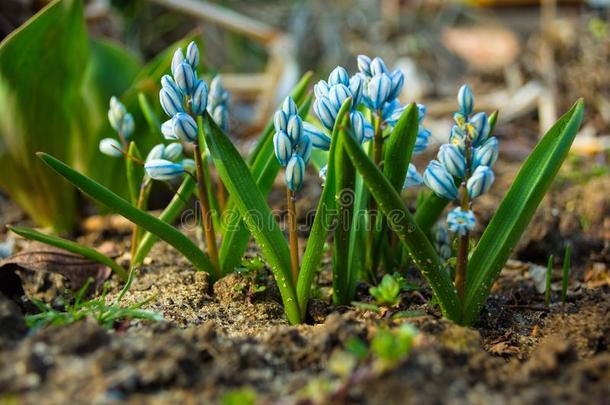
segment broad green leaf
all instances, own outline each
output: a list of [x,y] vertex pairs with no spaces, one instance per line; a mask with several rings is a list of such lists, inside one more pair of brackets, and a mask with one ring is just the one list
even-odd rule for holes
[[444,210],[451,201],[432,192],[430,192],[424,199],[422,204],[417,206],[414,218],[419,227],[427,234],[429,234],[432,227],[437,221]]
[[402,189],[415,144],[419,127],[418,110],[415,103],[411,103],[401,115],[395,127],[386,141],[384,159],[383,173],[389,181],[399,193]]
[[301,318],[296,295],[295,287],[292,282],[290,268],[290,255],[287,243],[272,213],[249,170],[248,166],[228,137],[214,122],[207,112],[204,118],[206,143],[220,177],[227,188],[248,229],[257,241],[263,254],[270,266],[281,294],[288,320],[293,324],[300,323]]
[[56,175],[50,172],[35,158],[34,153],[39,150],[46,150],[65,159],[71,158],[76,136],[83,136],[91,142],[91,134],[77,134],[78,115],[83,113],[81,91],[86,69],[89,50],[81,1],[74,0],[54,1],[4,39],[0,46],[0,164],[2,171],[0,187],[41,226],[51,226],[58,230],[70,229],[74,225],[77,210],[74,190]]
[[349,111],[350,103],[344,103],[337,115],[336,122],[344,124],[342,125],[335,125],[331,138],[331,143],[328,155],[329,157],[325,184],[319,199],[317,209],[308,239],[305,251],[303,256],[297,284],[297,293],[299,306],[303,319],[305,316],[312,282],[324,251],[324,246],[328,237],[329,229],[336,214],[335,207],[335,181],[334,158],[337,141],[339,138],[339,132],[344,128],[347,123],[347,118],[346,113]]
[[33,229],[21,227],[7,226],[9,230],[27,239],[44,243],[82,256],[107,266],[113,270],[123,281],[127,280],[127,274],[125,270],[113,260],[94,249],[79,244],[73,241],[58,237],[45,234],[37,231]]
[[444,315],[450,319],[455,320],[460,320],[460,304],[454,287],[448,273],[441,262],[433,247],[424,233],[418,226],[397,192],[388,180],[369,158],[353,138],[349,136],[343,136],[343,145],[354,165],[363,178],[372,196],[376,199],[379,208],[387,218],[389,227],[397,234],[408,250],[413,260],[431,287]]
[[[186,176],[181,185],[172,199],[162,212],[158,218],[162,221],[168,223],[172,223],[180,213],[181,213],[195,189],[196,184],[194,180],[191,176]],[[159,238],[154,234],[150,232],[146,232],[143,237],[132,260],[132,266],[136,266],[141,265],[155,243]]]
[[[225,230],[226,230],[220,250],[220,260],[222,269],[225,275],[231,272],[240,265],[240,263],[250,238],[250,234],[240,218],[236,215],[225,216],[226,223]],[[256,154],[257,155],[250,169],[251,172],[261,193],[266,196],[270,193],[273,183],[279,171],[280,166],[275,156],[273,148],[273,118],[266,127],[269,132],[264,132],[263,138],[267,138],[267,142],[262,145]],[[305,75],[300,84],[296,86],[292,93],[293,98],[299,107],[299,115],[304,116],[310,108],[312,98],[301,91],[304,86],[309,83],[310,75]],[[227,205],[227,212],[231,213],[234,206],[232,198],[229,198]]]
[[210,260],[190,239],[170,225],[136,208],[107,188],[88,177],[81,174],[54,157],[45,153],[37,153],[41,160],[90,197],[128,219],[132,222],[162,239],[175,248],[187,258],[197,270],[208,272],[214,278],[218,277]]
[[544,136],[523,165],[507,193],[471,255],[467,270],[463,323],[470,324],[475,321],[489,294],[492,284],[496,279],[534,214],[538,206],[551,184],[569,151],[583,118],[584,102],[580,99]]

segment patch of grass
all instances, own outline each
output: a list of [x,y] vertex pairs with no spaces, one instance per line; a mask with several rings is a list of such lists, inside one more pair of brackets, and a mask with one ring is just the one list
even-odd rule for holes
[[89,279],[74,295],[74,301],[70,303],[64,302],[64,311],[53,308],[50,304],[37,300],[32,300],[39,309],[40,313],[26,316],[26,323],[29,329],[35,330],[52,325],[66,325],[75,323],[89,317],[94,319],[105,328],[111,329],[116,322],[131,319],[143,319],[158,322],[165,320],[159,312],[140,309],[155,297],[124,307],[120,305],[121,300],[129,289],[133,281],[134,271],[132,270],[129,275],[128,281],[118,295],[110,304],[105,303],[109,285],[105,284],[101,296],[88,300],[83,299],[93,280]]

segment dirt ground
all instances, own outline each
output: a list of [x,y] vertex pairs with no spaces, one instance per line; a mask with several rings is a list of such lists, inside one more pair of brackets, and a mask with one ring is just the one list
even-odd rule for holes
[[[208,402],[245,403],[247,397],[259,403],[392,403],[509,404],[571,403],[608,404],[610,396],[610,286],[609,282],[610,180],[607,175],[574,182],[563,175],[573,173],[567,164],[550,196],[546,198],[515,254],[497,282],[477,325],[465,329],[442,319],[428,288],[402,293],[402,304],[378,313],[352,307],[334,307],[328,304],[329,285],[328,264],[318,277],[318,291],[309,308],[307,325],[288,326],[271,276],[264,271],[258,282],[267,289],[251,294],[251,279],[235,273],[211,285],[206,274],[194,272],[189,263],[164,243],[158,243],[125,298],[125,304],[153,298],[146,308],[163,313],[165,323],[133,321],[116,325],[110,332],[90,321],[28,333],[23,315],[35,311],[27,297],[37,297],[53,303],[66,283],[56,275],[20,273],[26,295],[10,299],[0,293],[0,401],[7,403],[204,403]],[[350,362],[341,357],[354,337],[368,344],[380,328],[394,328],[403,323],[412,323],[420,332],[409,355],[388,367],[378,370],[372,357]],[[550,252],[559,256],[567,239],[574,245],[574,259],[567,304],[560,304],[560,261],[556,262],[551,307],[544,307],[544,295],[535,290],[534,263],[544,264]],[[518,161],[498,166],[498,182],[493,190],[504,190],[511,182]],[[484,224],[497,206],[500,191],[483,198],[476,208]],[[3,221],[15,223],[25,221],[17,209],[3,199]],[[109,239],[108,231],[86,235],[80,240],[95,247]],[[124,250],[128,239],[119,234],[110,238],[119,252]],[[357,301],[373,302],[364,285],[359,288]],[[119,284],[114,279],[109,300],[117,293]],[[410,280],[419,281],[416,271],[406,273]],[[20,248],[27,249],[27,242],[19,241]],[[257,254],[253,247],[247,254]]]

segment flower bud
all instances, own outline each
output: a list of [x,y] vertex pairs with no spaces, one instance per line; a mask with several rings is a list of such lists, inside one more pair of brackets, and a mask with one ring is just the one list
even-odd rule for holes
[[402,90],[404,83],[404,74],[400,70],[396,69],[390,74],[391,84],[391,90],[388,99],[393,99],[397,98]]
[[307,135],[302,135],[296,149],[296,153],[298,153],[302,158],[306,166],[308,164],[311,157],[312,149],[312,141]]
[[228,91],[224,87],[221,75],[216,75],[212,80],[209,87],[209,99],[208,103],[213,105],[217,105],[224,104],[228,103],[229,95]]
[[181,100],[183,95],[182,92],[172,77],[168,75],[164,75],[161,79],[161,86],[163,87],[167,87],[173,90],[173,92],[177,94]]
[[206,83],[202,80],[198,80],[195,85],[191,102],[191,106],[192,112],[196,115],[203,115],[207,107],[208,97],[208,88]]
[[189,115],[184,113],[178,113],[172,118],[173,130],[174,134],[180,139],[184,141],[191,142],[196,142],[198,135],[198,128],[196,123],[193,118]]
[[457,207],[448,213],[447,219],[447,223],[449,230],[461,236],[465,235],[469,231],[473,230],[476,222],[474,214],[471,210],[464,211],[461,207]]
[[391,79],[385,74],[380,74],[374,76],[370,81],[368,85],[368,95],[373,109],[380,109],[387,100],[391,90]]
[[99,148],[100,152],[108,156],[115,157],[119,157],[123,156],[122,150],[122,146],[119,141],[113,138],[103,138],[99,144]]
[[292,115],[289,119],[287,125],[287,131],[286,131],[288,135],[291,139],[293,145],[298,144],[302,136],[303,130],[303,125],[300,116],[296,115]]
[[292,97],[288,96],[285,100],[283,104],[282,109],[288,118],[292,115],[297,115],[298,113],[298,108]]
[[190,64],[186,62],[181,62],[177,67],[174,74],[174,79],[176,83],[184,95],[185,94],[189,95],[193,92],[196,80],[196,75],[193,69]]
[[364,142],[366,137],[366,121],[364,117],[360,111],[354,111],[350,113],[350,118],[352,126],[353,134],[355,140],[360,144]]
[[489,122],[487,115],[483,112],[480,112],[473,115],[469,121],[469,122],[475,130],[476,134],[473,140],[473,145],[476,146],[482,145],[487,139],[489,137],[491,128]]
[[274,115],[274,127],[276,131],[276,132],[283,131],[287,131],[287,117],[283,110],[277,110]]
[[492,167],[496,161],[498,157],[498,143],[497,138],[491,137],[481,146],[474,149],[474,154],[472,162],[473,169],[479,166],[485,166]]
[[436,194],[450,200],[456,199],[458,195],[458,191],[453,178],[451,175],[441,163],[433,159],[429,164],[424,173],[423,178],[424,183]]
[[179,65],[184,62],[185,59],[182,50],[182,48],[178,48],[174,53],[171,64],[171,71],[174,76]]
[[194,173],[196,168],[195,163],[196,162],[192,159],[183,159],[180,163],[182,166],[185,172]]
[[135,122],[133,117],[132,114],[128,113],[124,116],[120,133],[122,134],[125,139],[129,139],[133,133],[135,128]]
[[456,125],[452,125],[451,133],[449,139],[449,143],[456,146],[462,151],[464,150],[465,146],[465,135],[461,129]]
[[164,158],[169,160],[175,162],[181,157],[182,157],[183,151],[183,145],[178,142],[174,142],[176,143],[171,143],[165,147],[165,150],[163,156]]
[[469,116],[472,113],[474,104],[474,96],[471,90],[468,85],[463,85],[459,90],[457,98],[458,103],[460,108],[460,112],[465,116]]
[[343,103],[347,98],[351,96],[351,92],[349,90],[345,85],[341,84],[331,86],[329,93],[328,99],[332,105],[335,110],[339,111]]
[[314,86],[314,93],[316,97],[317,98],[328,97],[328,92],[329,94],[330,87],[326,81],[325,80],[321,80],[316,84]]
[[493,171],[487,166],[478,166],[475,170],[471,177],[467,180],[467,188],[468,194],[470,199],[474,199],[488,191],[493,183],[495,179]]
[[180,112],[184,112],[182,101],[182,96],[173,89],[169,87],[162,87],[159,94],[160,98],[160,103],[165,113],[170,117],[172,117],[176,114]]
[[421,125],[419,125],[418,132],[415,143],[413,153],[415,154],[419,154],[426,150],[428,143],[429,138],[431,134],[430,130],[426,129]]
[[165,151],[165,145],[163,144],[156,144],[150,151],[147,156],[145,161],[147,162],[153,160],[159,159],[163,159],[165,156],[164,157]]
[[223,105],[219,105],[214,108],[214,109],[211,115],[214,121],[223,131],[227,131],[228,129],[228,112],[227,108]]
[[353,99],[352,104],[354,108],[360,104],[364,91],[364,87],[365,83],[364,80],[360,74],[356,74],[350,78],[349,90]]
[[292,154],[293,147],[292,142],[290,138],[285,131],[279,131],[275,133],[273,138],[274,146],[274,151],[277,158],[281,166],[286,166]]
[[409,164],[406,177],[403,185],[403,189],[405,189],[417,186],[423,183],[423,179],[422,177],[417,171],[416,166],[411,163],[409,163]]
[[303,122],[303,132],[311,141],[313,148],[329,151],[331,140],[332,139],[321,130],[313,124],[307,122]]
[[466,170],[466,160],[464,156],[456,145],[448,144],[443,144],[440,148],[437,156],[438,160],[442,163],[450,174],[456,177],[460,178],[464,177]]
[[336,116],[338,111],[334,109],[328,98],[318,98],[314,103],[313,107],[315,112],[323,126],[330,131],[332,131],[335,123]]
[[195,42],[191,41],[188,46],[187,48],[186,55],[186,59],[193,69],[194,70],[198,69],[200,58],[200,53],[198,48]]
[[108,112],[108,118],[111,126],[115,131],[120,132],[122,129],[122,125],[124,117],[127,112],[125,107],[117,98],[113,96],[110,100],[110,106]]
[[345,68],[338,66],[330,73],[328,81],[328,84],[332,87],[333,85],[342,84],[346,86],[349,86],[349,76]]
[[173,140],[178,139],[173,130],[173,121],[174,120],[170,119],[161,124],[161,131],[165,139],[169,139]]
[[170,180],[184,173],[185,170],[182,164],[176,163],[163,159],[155,159],[146,162],[144,166],[146,172],[151,178],[156,180],[165,181]]
[[294,154],[289,160],[285,170],[285,177],[286,183],[289,189],[295,192],[300,190],[303,184],[305,167],[305,163],[302,157],[298,154]]
[[364,55],[358,55],[357,58],[357,63],[359,71],[363,74],[368,77],[371,77],[372,75],[370,67],[371,63],[371,59],[368,56]]
[[386,74],[389,72],[387,67],[384,62],[380,57],[375,57],[372,61],[370,65],[371,76],[374,76],[382,74]]

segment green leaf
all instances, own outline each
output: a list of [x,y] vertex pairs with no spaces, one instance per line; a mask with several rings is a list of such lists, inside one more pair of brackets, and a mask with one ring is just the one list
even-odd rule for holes
[[404,182],[415,144],[419,127],[418,110],[415,103],[411,103],[401,115],[395,127],[386,142],[383,172],[398,193],[403,189]]
[[39,157],[50,167],[92,198],[128,219],[132,222],[162,239],[175,248],[187,258],[197,270],[208,272],[214,277],[218,277],[210,260],[190,239],[170,225],[136,208],[107,188],[101,185],[90,178],[79,173],[59,160],[46,153],[38,153]]
[[466,281],[466,295],[464,303],[464,315],[462,321],[465,325],[475,321],[488,296],[493,284],[530,221],[568,153],[583,118],[584,102],[580,99],[544,136],[525,162],[471,255],[468,265]]
[[372,195],[376,200],[380,209],[387,218],[390,228],[397,234],[408,250],[415,263],[431,287],[444,315],[450,319],[455,320],[460,320],[460,304],[454,287],[448,273],[444,267],[429,240],[418,226],[397,192],[388,180],[369,158],[352,137],[343,135],[343,144],[354,165],[363,178]]
[[318,266],[321,260],[331,224],[335,215],[335,181],[334,158],[337,141],[339,138],[339,131],[344,127],[347,122],[346,114],[349,111],[350,103],[344,103],[337,115],[336,122],[343,123],[343,125],[335,125],[331,138],[331,143],[328,155],[329,159],[325,185],[322,191],[303,257],[299,274],[297,285],[297,290],[298,302],[302,317],[305,317],[309,297],[312,283]]
[[220,177],[227,188],[248,229],[257,241],[261,250],[270,266],[281,294],[288,320],[293,324],[300,323],[301,319],[295,289],[291,279],[290,264],[290,255],[287,243],[271,211],[257,185],[245,162],[235,147],[223,131],[216,125],[211,117],[206,113],[204,118],[206,143]]
[[[250,235],[241,218],[235,215],[225,216],[227,222],[225,228],[226,230],[220,250],[220,260],[222,269],[225,275],[231,272],[236,268],[239,267],[241,259],[247,247]],[[254,161],[250,169],[251,172],[261,193],[266,196],[270,193],[274,181],[280,169],[280,165],[275,157],[273,143],[273,121],[272,118],[267,126],[269,131],[262,136],[268,140],[257,152],[257,157]],[[304,79],[310,79],[310,75],[306,75],[292,92],[293,98],[299,107],[299,115],[304,116],[310,108],[312,97],[304,94],[300,97],[302,89],[303,83],[310,83]],[[231,213],[234,205],[231,197],[227,204],[227,212]]]
[[[194,180],[191,176],[186,176],[181,185],[172,199],[162,212],[158,218],[160,220],[167,223],[172,223],[180,213],[181,213],[195,189],[196,184]],[[132,266],[137,265],[135,266],[141,265],[155,243],[159,238],[154,234],[150,232],[146,232],[139,244],[136,252],[132,260]]]
[[73,241],[58,237],[45,234],[29,228],[22,227],[6,226],[9,230],[27,239],[37,241],[66,250],[73,253],[77,254],[107,266],[120,277],[123,281],[127,280],[127,274],[125,270],[113,260],[94,249],[81,245]]
[[2,172],[0,187],[41,226],[51,226],[58,230],[71,229],[76,219],[76,195],[69,185],[54,174],[49,172],[34,156],[36,150],[47,150],[65,159],[69,158],[77,137],[82,136],[91,141],[90,134],[77,134],[77,115],[83,113],[81,89],[83,84],[89,51],[81,1],[66,0],[52,3],[4,39],[0,46],[0,105],[2,109],[0,116],[0,165]]

